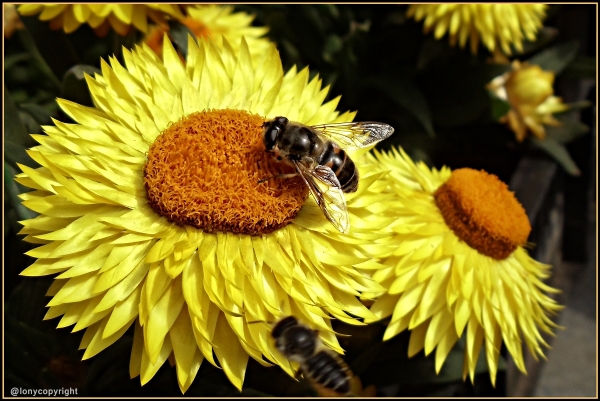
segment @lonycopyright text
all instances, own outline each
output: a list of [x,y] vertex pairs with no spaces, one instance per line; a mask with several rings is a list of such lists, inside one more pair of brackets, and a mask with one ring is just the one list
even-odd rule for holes
[[65,396],[78,395],[78,389],[76,388],[45,389],[31,389],[16,387],[12,387],[9,393],[13,396],[51,396],[49,397],[58,396]]

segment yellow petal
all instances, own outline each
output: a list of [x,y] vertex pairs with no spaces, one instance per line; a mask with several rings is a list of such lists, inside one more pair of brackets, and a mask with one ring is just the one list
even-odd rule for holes
[[108,319],[106,318],[100,322],[96,332],[93,338],[90,343],[86,348],[86,350],[82,359],[83,360],[87,359],[95,355],[109,346],[119,339],[127,330],[130,327],[134,320],[132,320],[129,322],[119,330],[110,336],[105,338],[102,337],[102,332],[103,334]]
[[107,338],[113,335],[134,319],[138,314],[138,308],[141,292],[141,288],[134,291],[126,298],[122,301],[117,302],[106,324],[102,337]]
[[426,322],[412,329],[408,349],[408,356],[411,357],[415,355],[424,348],[424,341],[429,324],[430,323]]
[[189,376],[192,370],[195,353],[199,351],[194,338],[192,326],[187,307],[183,307],[169,332],[173,349],[177,370],[177,377],[180,388],[183,388],[185,384],[189,381]]
[[169,336],[167,336],[161,346],[157,355],[154,364],[150,359],[145,351],[142,354],[140,373],[140,381],[142,386],[144,385],[155,375],[158,370],[164,363],[172,352],[172,344]]
[[239,342],[238,338],[230,327],[224,315],[220,314],[217,321],[215,337],[214,336],[215,347],[214,351],[222,368],[229,379],[236,388],[241,391],[245,375],[248,356]]
[[92,291],[98,278],[98,276],[93,273],[87,274],[69,279],[67,282],[59,291],[48,304],[47,306],[55,306],[67,302],[77,302],[92,298]]
[[458,338],[453,330],[447,330],[444,336],[441,340],[436,350],[435,361],[435,368],[437,375],[441,370],[441,368],[447,356],[455,344],[457,342]]
[[62,315],[66,313],[70,306],[69,304],[61,304],[63,305],[53,306],[55,307],[50,307],[47,312],[43,319],[43,320],[47,320],[55,318]]
[[57,326],[57,328],[62,328],[67,327],[76,323],[80,318],[87,306],[88,302],[79,302],[77,303],[70,304],[63,317]]
[[94,310],[102,298],[98,296],[91,299],[87,302],[87,306],[78,320],[76,325],[73,329],[73,332],[75,332],[85,328],[99,321],[111,312],[109,311],[103,311],[96,313]]
[[130,274],[118,284],[110,288],[104,295],[101,302],[98,305],[94,311],[96,312],[110,308],[129,297],[132,292],[137,291],[142,281],[148,273],[148,265],[147,265],[140,261],[137,264]]
[[[445,310],[441,310],[433,316],[430,322],[425,339],[424,347],[425,351],[425,355],[429,355],[438,344],[442,338],[446,336],[449,331],[455,332],[451,328],[453,318],[452,314]],[[453,338],[458,339],[458,336],[454,332]],[[438,353],[440,353],[438,348]]]
[[181,276],[172,281],[167,290],[158,301],[154,307],[149,311],[148,320],[144,327],[144,333],[146,352],[152,364],[156,363],[157,359],[161,354],[167,334],[177,318],[183,306],[184,302],[183,294],[181,284]]

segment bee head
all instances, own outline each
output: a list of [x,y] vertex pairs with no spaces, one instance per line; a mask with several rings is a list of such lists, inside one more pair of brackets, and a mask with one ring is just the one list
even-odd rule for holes
[[275,147],[277,140],[279,136],[284,130],[287,125],[288,121],[287,117],[277,117],[272,120],[264,122],[263,125],[264,130],[263,139],[264,144],[267,150],[271,150]]
[[273,328],[272,335],[276,341],[276,346],[279,351],[289,359],[300,361],[306,359],[314,354],[317,343],[317,332],[304,325],[299,323],[297,319],[292,316],[289,316],[279,321]]
[[284,332],[288,329],[299,324],[297,319],[293,316],[288,316],[281,319],[273,325],[273,328],[271,333],[272,337],[276,339],[281,337]]

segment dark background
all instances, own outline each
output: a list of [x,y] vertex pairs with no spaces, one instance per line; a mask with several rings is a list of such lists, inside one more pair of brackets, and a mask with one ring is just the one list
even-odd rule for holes
[[[357,120],[383,121],[395,127],[396,132],[382,147],[401,146],[415,159],[424,161],[431,166],[470,167],[496,174],[508,184],[524,158],[549,161],[557,167],[552,180],[564,197],[564,224],[561,244],[562,260],[583,265],[596,255],[585,245],[590,237],[589,222],[589,202],[595,202],[596,180],[595,106],[596,102],[595,69],[590,73],[590,59],[595,67],[597,5],[552,5],[544,25],[549,29],[537,43],[526,45],[529,52],[518,57],[524,60],[549,46],[576,41],[579,45],[576,58],[556,79],[555,90],[567,102],[588,99],[595,105],[571,116],[594,128],[590,133],[578,135],[564,145],[582,174],[575,177],[529,141],[517,143],[512,132],[493,120],[493,105],[483,86],[506,69],[485,63],[489,55],[482,47],[476,56],[465,50],[449,48],[446,36],[439,41],[422,33],[422,24],[405,18],[406,5],[312,5],[239,5],[236,9],[257,15],[253,25],[270,27],[269,38],[278,45],[285,72],[293,65],[310,67],[311,77],[319,73],[325,84],[332,84],[328,100],[342,94],[338,110],[358,110]],[[71,334],[69,328],[56,329],[57,320],[43,321],[51,277],[23,278],[18,274],[34,261],[23,253],[32,247],[15,234],[21,227],[16,221],[32,217],[19,204],[15,194],[27,190],[11,180],[18,171],[16,162],[36,166],[23,150],[36,144],[26,135],[15,145],[7,133],[11,125],[5,103],[4,206],[4,382],[6,397],[10,388],[47,388],[76,387],[80,396],[180,396],[174,369],[166,363],[148,384],[140,388],[139,377],[130,381],[128,370],[132,338],[131,331],[91,360],[81,361],[82,352],[77,350],[83,332]],[[54,101],[58,96],[84,104],[92,104],[80,74],[99,68],[99,59],[114,54],[120,58],[120,46],[134,44],[141,38],[134,34],[123,38],[111,33],[99,41],[86,24],[70,35],[48,29],[47,24],[32,17],[22,19],[27,29],[4,41],[4,102],[11,103],[27,133],[41,133],[40,125],[51,124],[50,117],[69,122]],[[478,371],[475,386],[461,381],[462,357],[460,345],[450,354],[440,376],[433,375],[433,359],[420,354],[410,360],[406,359],[407,333],[381,345],[382,324],[362,329],[341,325],[337,330],[353,335],[342,344],[347,351],[346,360],[366,385],[376,384],[380,395],[417,396],[507,396],[505,369],[499,372],[496,389],[492,387],[484,363]],[[204,362],[187,396],[279,396],[310,395],[312,390],[303,382],[296,382],[277,368],[265,369],[250,359],[242,395],[230,384],[221,371]]]

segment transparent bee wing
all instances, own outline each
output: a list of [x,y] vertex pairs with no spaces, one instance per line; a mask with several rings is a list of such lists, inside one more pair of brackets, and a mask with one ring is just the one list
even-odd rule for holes
[[[333,171],[328,167],[319,165],[315,169],[311,169],[299,162],[295,161],[294,163],[297,171],[308,187],[318,205],[328,220],[342,233],[348,233],[349,229],[349,220],[345,198],[338,179]],[[326,185],[319,185],[318,181]]]
[[375,144],[387,138],[393,134],[394,128],[388,124],[377,122],[368,121],[366,122],[354,122],[330,124],[316,125],[312,126],[318,133],[330,139],[345,149],[349,150],[361,148]]

